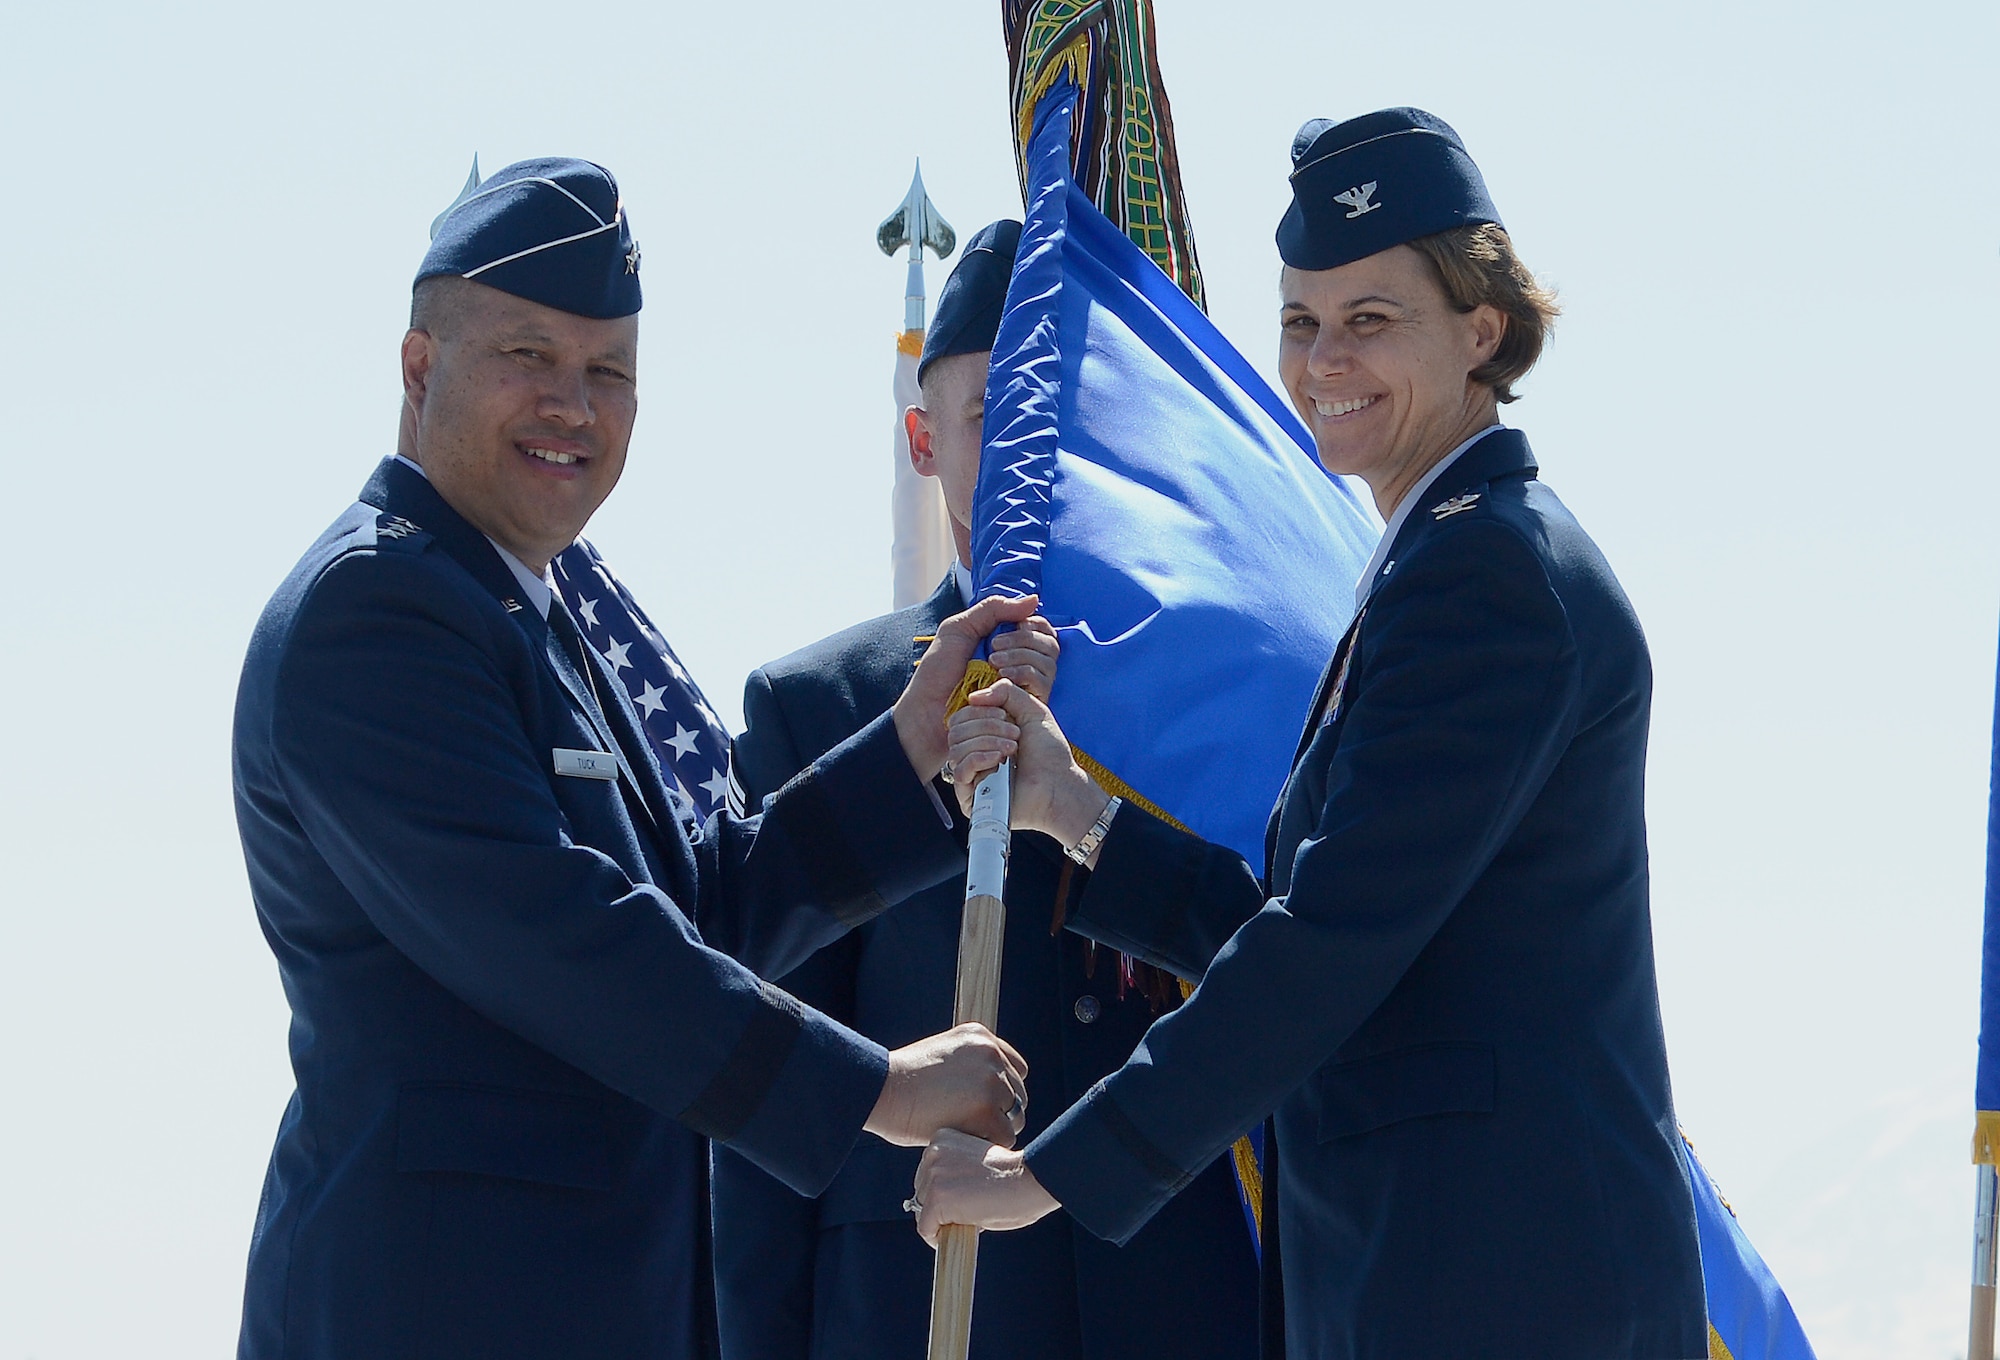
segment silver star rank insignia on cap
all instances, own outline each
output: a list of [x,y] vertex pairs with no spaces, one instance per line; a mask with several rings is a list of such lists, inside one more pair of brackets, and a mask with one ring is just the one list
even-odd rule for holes
[[1472,509],[1481,498],[1481,493],[1471,493],[1450,498],[1430,508],[1435,521],[1441,521],[1459,513]]
[[641,259],[641,252],[639,246],[635,243],[625,255],[625,274],[635,276],[638,271]]

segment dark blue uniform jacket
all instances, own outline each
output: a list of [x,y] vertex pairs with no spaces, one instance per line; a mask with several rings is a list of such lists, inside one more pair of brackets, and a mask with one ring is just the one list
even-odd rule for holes
[[[981,1242],[972,1345],[974,1360],[1230,1360],[1255,1354],[1256,1275],[1253,1248],[1227,1160],[1209,1159],[1187,1189],[1123,1247],[1111,1245],[1057,1214],[1020,1233],[986,1235]],[[866,1139],[818,1200],[804,1199],[725,1149],[715,1159],[716,1259],[725,1360],[923,1360],[934,1257],[900,1206],[911,1191],[919,1153]],[[1117,955],[1054,929],[1061,853],[1047,838],[1017,833],[1010,859],[999,1031],[1028,1058],[1030,1135],[1127,1058],[1157,1011],[1153,1002],[1133,989],[1120,999]],[[929,601],[857,626],[752,673],[744,693],[748,730],[736,743],[737,771],[753,799],[777,789],[819,752],[837,746],[891,705],[912,672],[913,642],[962,605],[949,577]],[[823,950],[782,985],[893,1048],[949,1025],[964,885],[958,878],[919,894]]]
[[[593,1356],[699,1357],[715,1353],[705,1136],[721,1140],[803,1192],[822,1189],[848,1154],[887,1074],[885,1050],[762,982],[751,969],[780,973],[887,903],[963,870],[963,856],[886,722],[871,725],[792,782],[760,818],[693,821],[661,779],[614,672],[546,626],[492,547],[415,472],[389,460],[284,582],[256,627],[241,683],[235,726],[235,793],[253,896],[292,1008],[291,1052],[298,1085],[280,1127],[251,1246],[240,1355],[258,1360]],[[555,751],[595,751],[623,770],[610,781],[560,774]]]
[[1651,947],[1643,795],[1651,668],[1637,619],[1599,551],[1536,473],[1525,438],[1508,429],[1484,437],[1444,472],[1400,530],[1352,634],[1330,668],[1272,827],[1263,882],[1235,855],[1128,812],[1117,819],[1071,925],[1202,979],[1190,1002],[1154,1025],[1134,1059],[1031,1144],[1028,1164],[1073,1216],[1113,1241],[1128,1238],[1246,1123],[1275,1110],[1277,1212],[1266,1211],[1266,1269],[1279,1262],[1282,1332],[1266,1348],[1298,1360],[1386,1360],[1414,1356],[1667,1360],[1706,1354],[1703,1294],[1691,1199],[1671,1102]]

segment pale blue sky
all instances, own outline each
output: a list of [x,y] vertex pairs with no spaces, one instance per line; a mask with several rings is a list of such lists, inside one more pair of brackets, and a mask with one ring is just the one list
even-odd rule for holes
[[[428,221],[456,192],[474,150],[489,170],[528,154],[585,154],[618,172],[645,256],[641,416],[627,480],[590,530],[732,722],[748,668],[887,605],[888,382],[904,272],[872,244],[919,154],[935,201],[962,233],[1017,209],[997,6],[611,5],[590,13],[509,3],[298,7],[15,6],[6,19],[0,102],[0,373],[35,448],[12,461],[18,560],[0,686],[11,744],[0,802],[0,1360],[228,1354],[257,1189],[289,1083],[283,998],[248,902],[228,790],[228,713],[247,632],[272,587],[393,442],[397,344]],[[1300,121],[1416,102],[1460,128],[1527,260],[1560,288],[1568,314],[1510,417],[1623,578],[1651,637],[1658,677],[1651,782],[1656,938],[1679,1107],[1696,1142],[1795,1300],[1824,1360],[1941,1360],[1963,1352],[1971,1177],[1967,1156],[1986,766],[2000,578],[1992,479],[2000,275],[2000,10],[1989,4],[1357,5],[1158,0],[1161,52],[1209,294],[1222,329],[1269,371],[1286,145]]]

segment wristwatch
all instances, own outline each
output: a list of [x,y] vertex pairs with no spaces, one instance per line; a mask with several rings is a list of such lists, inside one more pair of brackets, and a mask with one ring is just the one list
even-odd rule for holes
[[1122,804],[1122,798],[1113,795],[1091,826],[1076,843],[1065,850],[1067,857],[1078,865],[1084,865],[1103,841],[1118,810]]

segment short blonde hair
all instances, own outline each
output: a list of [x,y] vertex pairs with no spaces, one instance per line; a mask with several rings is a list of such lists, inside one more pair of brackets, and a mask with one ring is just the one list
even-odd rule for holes
[[1539,282],[1516,255],[1506,230],[1495,223],[1468,225],[1411,240],[1407,243],[1428,261],[1450,304],[1462,314],[1484,304],[1496,308],[1506,319],[1504,334],[1492,358],[1468,374],[1471,381],[1492,387],[1498,402],[1508,403],[1518,399],[1512,387],[1535,366],[1560,310],[1554,292]]

